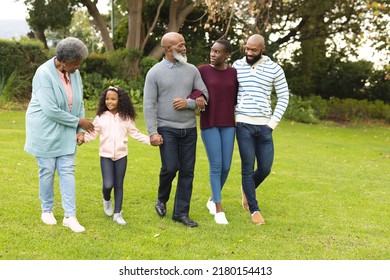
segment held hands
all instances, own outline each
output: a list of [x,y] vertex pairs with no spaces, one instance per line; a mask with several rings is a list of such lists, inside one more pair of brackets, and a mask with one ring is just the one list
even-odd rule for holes
[[150,142],[152,146],[159,146],[163,144],[163,139],[161,135],[157,133],[150,136]]
[[94,128],[94,126],[92,122],[91,123],[91,119],[87,118],[80,118],[79,123],[79,125],[80,127],[88,132],[93,132]]
[[173,98],[173,102],[172,104],[174,109],[179,110],[186,109],[187,107],[187,103],[186,99],[180,98],[175,98],[174,100]]
[[79,146],[83,144],[84,142],[84,134],[83,132],[79,132],[77,135],[77,145]]

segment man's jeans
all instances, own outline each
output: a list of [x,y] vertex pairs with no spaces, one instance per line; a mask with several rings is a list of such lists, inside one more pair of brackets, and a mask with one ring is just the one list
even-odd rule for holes
[[[241,163],[242,185],[248,201],[250,212],[260,211],[256,198],[256,189],[270,173],[273,162],[274,154],[274,147],[272,135],[272,129],[266,125],[254,125],[238,122],[236,125],[237,140],[241,159]],[[257,162],[257,170],[254,169],[255,159]]]
[[175,216],[188,216],[189,213],[190,201],[192,195],[195,161],[197,136],[197,132],[196,128],[182,129],[163,127],[158,128],[158,132],[163,138],[163,143],[160,147],[160,154],[162,165],[160,172],[160,177],[158,194],[158,198],[160,202],[166,203],[169,199],[172,186],[172,182],[179,170],[175,199],[173,214]]
[[74,153],[70,155],[61,156],[53,158],[48,158],[36,157],[39,169],[39,194],[41,202],[41,207],[43,212],[52,212],[54,204],[54,183],[55,171],[57,170],[59,178],[61,195],[62,197],[62,206],[65,213],[65,217],[73,216],[76,215],[75,181],[75,158]]

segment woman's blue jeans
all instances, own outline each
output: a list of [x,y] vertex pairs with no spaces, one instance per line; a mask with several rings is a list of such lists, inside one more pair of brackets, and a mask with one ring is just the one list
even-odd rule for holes
[[164,127],[158,128],[158,132],[163,138],[163,144],[159,146],[162,165],[160,172],[158,195],[158,200],[161,202],[166,203],[169,199],[172,186],[172,182],[176,176],[177,171],[178,173],[178,178],[173,213],[174,216],[189,216],[190,200],[192,195],[194,172],[196,154],[197,128],[179,129]]
[[75,158],[74,154],[50,158],[36,157],[39,169],[39,195],[41,202],[41,207],[43,212],[53,212],[54,202],[54,179],[56,169],[58,174],[62,199],[62,206],[66,217],[77,215],[76,214],[75,180]]
[[[274,157],[274,145],[272,135],[272,128],[266,125],[254,125],[238,122],[236,125],[237,141],[241,159],[241,164],[242,184],[248,203],[251,214],[256,211],[260,211],[256,197],[256,189],[270,173]],[[255,161],[257,162],[257,169],[254,169]]]
[[212,127],[205,129],[201,130],[201,134],[202,138],[206,151],[209,163],[209,174],[210,182],[212,193],[212,198],[215,203],[221,202],[221,192],[229,173],[231,165],[235,136],[235,127]]

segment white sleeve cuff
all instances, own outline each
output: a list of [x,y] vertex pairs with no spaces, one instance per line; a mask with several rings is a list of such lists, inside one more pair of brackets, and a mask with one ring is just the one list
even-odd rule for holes
[[272,118],[268,121],[267,125],[274,130],[278,124],[278,122],[277,122],[273,119]]

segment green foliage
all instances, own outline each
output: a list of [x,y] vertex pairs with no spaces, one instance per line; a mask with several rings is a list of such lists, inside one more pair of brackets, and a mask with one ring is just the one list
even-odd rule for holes
[[290,97],[288,106],[284,115],[285,118],[291,120],[304,123],[308,123],[315,124],[319,122],[319,119],[311,105],[311,104],[310,100],[304,100],[299,96],[293,96],[295,95],[291,96]]
[[339,122],[356,122],[372,120],[382,120],[390,124],[390,105],[386,104],[380,100],[370,101],[364,100],[331,98],[330,100],[324,99],[319,96],[313,96],[302,98],[299,96],[292,95],[290,98],[289,104],[285,113],[284,118],[298,122],[316,124],[323,120],[331,120]]
[[328,69],[328,74],[324,77],[327,82],[325,84],[326,86],[319,89],[318,94],[325,98],[329,98],[335,96],[339,98],[367,99],[368,88],[366,84],[369,80],[372,74],[373,63],[361,60],[363,61],[351,62],[347,62],[335,64],[332,65],[332,69]]
[[99,49],[98,45],[100,38],[94,29],[91,25],[89,18],[89,14],[85,11],[76,11],[72,17],[72,21],[69,28],[69,35],[78,38],[84,42],[88,49],[90,53],[96,52]]
[[81,67],[81,71],[83,72],[90,73],[88,74],[94,73],[98,74],[102,77],[107,78],[113,78],[114,68],[115,65],[108,60],[106,54],[102,54],[92,53],[85,59]]
[[[229,224],[225,226],[217,225],[205,206],[211,192],[209,182],[207,157],[202,141],[198,141],[193,193],[191,202],[190,217],[199,223],[199,227],[190,229],[171,220],[176,183],[173,184],[171,198],[167,205],[168,213],[164,220],[158,217],[154,209],[158,186],[158,176],[160,165],[158,148],[143,145],[129,137],[129,150],[127,171],[124,184],[123,214],[129,225],[119,226],[104,214],[102,207],[101,178],[97,140],[79,147],[76,156],[77,218],[87,231],[78,235],[62,225],[63,212],[58,180],[56,176],[54,213],[59,223],[54,226],[46,226],[41,222],[37,168],[35,158],[23,151],[25,130],[24,111],[0,111],[0,178],[3,192],[8,195],[2,197],[1,205],[4,210],[0,216],[0,260],[7,260],[163,260],[386,260],[390,259],[389,227],[390,181],[390,158],[389,144],[390,127],[382,125],[340,125],[329,122],[317,125],[311,125],[282,121],[273,133],[275,144],[275,158],[272,172],[257,190],[258,201],[266,221],[266,225],[256,226],[251,223],[249,213],[242,209],[240,187],[241,182],[240,159],[237,145],[235,145],[230,173],[223,190],[223,205]],[[143,115],[138,113],[137,127],[142,133],[146,131]],[[95,112],[87,112],[87,117],[93,117]]]
[[390,65],[388,65],[386,69],[380,70],[375,70],[372,74],[369,79],[369,86],[370,90],[367,93],[367,99],[371,100],[376,99],[383,100],[385,103],[390,104]]
[[341,99],[350,98],[360,100],[366,99],[370,101],[381,99],[386,103],[390,103],[390,81],[387,77],[387,69],[379,70],[373,70],[373,63],[368,61],[346,62],[336,61],[329,57],[324,63],[325,73],[320,69],[315,70],[310,79],[305,75],[299,64],[292,65],[288,63],[283,66],[285,71],[290,91],[295,95],[306,97],[313,95],[318,95],[326,99],[336,97]]
[[88,100],[93,100],[99,98],[100,94],[105,88],[103,83],[104,79],[101,74],[93,72],[91,73],[84,73],[83,76],[83,84],[84,98]]
[[377,100],[374,102],[370,102],[366,100],[357,100],[349,98],[345,99],[331,98],[328,103],[328,112],[326,118],[329,119],[343,122],[360,121],[366,121],[372,119],[382,119],[386,121],[386,122],[390,122],[390,105],[385,104],[383,101]]
[[35,40],[22,40],[19,42],[0,39],[0,74],[3,91],[7,82],[9,89],[13,91],[8,93],[9,99],[23,101],[31,97],[31,80],[36,70],[43,62],[47,60],[42,44]]
[[146,56],[142,58],[140,62],[140,74],[144,76],[146,76],[147,72],[159,61],[154,58],[147,56]]
[[34,31],[37,35],[40,40],[47,46],[46,38],[44,34],[46,30],[65,30],[70,24],[72,19],[73,11],[72,0],[54,0],[50,1],[42,0],[24,0],[24,2],[27,6],[27,10],[29,15],[27,19],[28,24]]
[[15,92],[17,92],[18,86],[19,85],[15,82],[17,81],[17,76],[16,72],[14,72],[6,79],[5,80],[5,76],[0,76],[1,83],[0,88],[0,104],[6,103],[12,101],[13,101]]
[[84,98],[92,102],[87,102],[89,108],[95,105],[96,101],[99,97],[101,92],[110,85],[122,87],[131,96],[134,103],[137,104],[142,104],[142,95],[145,77],[147,72],[158,61],[150,57],[145,57],[140,60],[140,73],[135,75],[133,74],[124,75],[123,71],[131,70],[128,65],[132,63],[134,65],[139,58],[140,53],[137,51],[132,52],[124,49],[107,54],[91,54],[85,61],[82,67],[84,90]]
[[114,70],[113,76],[120,79],[124,80],[129,79],[129,76],[132,77],[136,75],[138,70],[138,63],[142,56],[142,51],[135,49],[120,49],[113,52],[107,53],[107,58],[112,66]]
[[308,102],[310,106],[313,109],[315,117],[321,120],[326,118],[328,111],[328,104],[327,100],[321,98],[320,96],[313,95],[303,99],[307,102]]
[[126,48],[126,45],[128,33],[128,18],[127,16],[123,16],[122,18],[121,16],[120,22],[115,26],[113,43],[115,48],[115,49],[119,49]]

